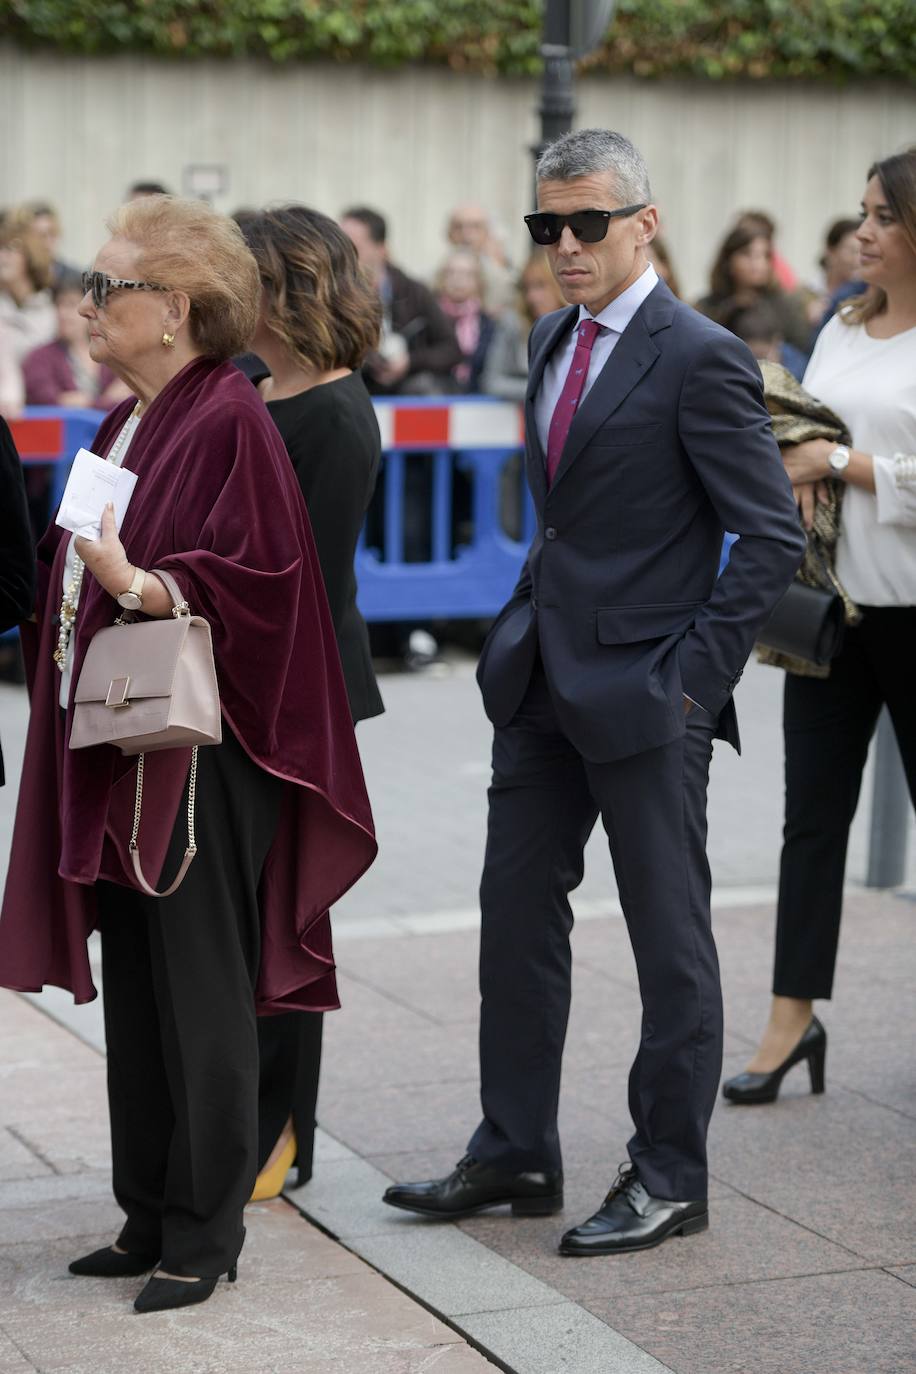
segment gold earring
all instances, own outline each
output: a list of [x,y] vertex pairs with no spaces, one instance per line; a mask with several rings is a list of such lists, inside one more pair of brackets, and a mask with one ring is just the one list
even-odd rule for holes
[[174,347],[175,343],[175,335],[167,332],[164,332],[162,336],[162,345],[169,348]]

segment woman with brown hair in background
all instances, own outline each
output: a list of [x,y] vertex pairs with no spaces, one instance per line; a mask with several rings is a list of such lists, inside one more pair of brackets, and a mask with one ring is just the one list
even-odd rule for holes
[[[353,722],[379,715],[384,709],[372,666],[367,629],[356,603],[355,551],[380,464],[381,442],[374,409],[360,370],[367,353],[377,346],[380,327],[380,300],[364,278],[354,246],[333,219],[303,206],[291,205],[239,217],[242,231],[257,264],[261,282],[260,312],[250,346],[267,368],[252,377],[284,442],[308,510],[339,649]],[[311,1178],[323,1018],[318,1012],[278,1015],[260,1020],[259,1173],[254,1199],[277,1196],[294,1161],[300,1186]]]
[[809,345],[810,329],[803,306],[797,298],[781,289],[775,281],[772,239],[761,224],[752,219],[738,224],[726,234],[719,247],[710,275],[710,292],[695,303],[695,309],[721,323],[720,313],[725,308],[732,309],[738,303],[750,305],[765,300],[776,317],[781,337],[807,354]]

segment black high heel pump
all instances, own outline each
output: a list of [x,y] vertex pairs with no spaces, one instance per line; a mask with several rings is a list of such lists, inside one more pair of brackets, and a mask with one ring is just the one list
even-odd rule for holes
[[156,1267],[160,1256],[148,1256],[126,1252],[121,1253],[108,1246],[93,1252],[70,1263],[69,1271],[75,1275],[114,1278],[139,1276]]
[[825,1029],[815,1016],[811,1021],[798,1044],[778,1067],[769,1073],[744,1072],[723,1083],[723,1097],[739,1106],[774,1102],[778,1095],[783,1077],[796,1064],[807,1060],[810,1076],[812,1094],[824,1093],[827,1038]]
[[[135,1311],[143,1313],[175,1309],[204,1302],[212,1295],[218,1282],[218,1277],[197,1279],[192,1281],[152,1276],[134,1302]],[[229,1283],[235,1282],[237,1278],[237,1266],[233,1265],[226,1275]]]

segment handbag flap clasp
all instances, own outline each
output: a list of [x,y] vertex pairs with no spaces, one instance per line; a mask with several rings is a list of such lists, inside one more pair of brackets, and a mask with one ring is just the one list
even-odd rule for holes
[[116,678],[111,680],[105,700],[105,706],[115,709],[130,706],[130,701],[128,695],[130,676]]

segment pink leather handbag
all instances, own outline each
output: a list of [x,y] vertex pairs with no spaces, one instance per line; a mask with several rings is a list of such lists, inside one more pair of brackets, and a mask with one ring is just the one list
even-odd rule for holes
[[[209,622],[191,612],[171,574],[153,570],[174,600],[171,619],[135,621],[121,617],[111,626],[98,631],[90,642],[75,690],[70,740],[71,750],[109,743],[128,756],[138,755],[134,817],[130,848],[133,870],[143,891],[152,896],[169,896],[179,887],[197,850],[194,834],[194,817],[198,746],[221,743],[221,713]],[[157,892],[142,874],[138,838],[142,806],[144,753],[191,744],[188,808],[188,845],[176,878],[164,892]]]

